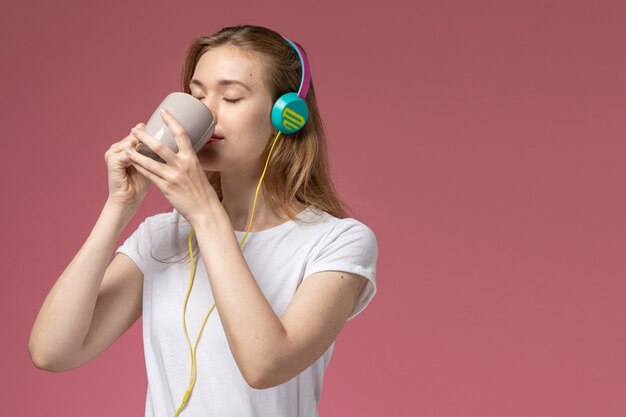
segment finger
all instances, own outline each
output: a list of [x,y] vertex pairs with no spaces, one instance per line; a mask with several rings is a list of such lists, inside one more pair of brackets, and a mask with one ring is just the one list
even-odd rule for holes
[[136,138],[154,152],[166,162],[171,164],[176,158],[176,154],[170,149],[160,141],[154,138],[141,129],[137,128],[130,129],[131,131]]
[[[165,181],[161,178],[140,165],[132,160],[129,155],[129,159],[131,159],[130,163],[134,166],[136,170],[152,182],[162,191],[165,184]],[[135,154],[138,152],[134,152]]]
[[131,161],[124,151],[117,151],[117,152],[109,150],[105,154],[105,163],[111,167],[127,167],[131,165]]
[[[136,147],[139,142],[137,138],[133,135],[131,131],[127,137],[118,142],[117,142],[110,146],[110,150],[117,152],[121,151],[129,147],[129,146]],[[135,128],[144,130],[145,126],[145,123],[138,123]]]
[[131,145],[130,146],[127,141],[126,143],[118,143],[114,145],[108,150],[105,152],[104,157],[105,162],[108,164],[109,160],[113,159],[117,160],[120,159],[125,160],[128,166],[130,163],[127,156],[124,151],[127,149],[133,149]]
[[[139,139],[132,133],[132,128],[130,134],[128,137],[130,138],[131,144],[135,150],[139,143]],[[144,124],[146,123],[139,123],[134,127],[137,129],[144,130],[146,125]]]
[[136,166],[141,166],[145,170],[150,172],[154,177],[158,177],[160,180],[165,181],[169,179],[167,169],[168,169],[167,165],[159,162],[140,153],[134,149],[126,149],[125,152],[128,157],[132,163]]
[[189,137],[187,133],[179,122],[175,119],[173,115],[165,110],[166,109],[161,109],[161,115],[164,120],[168,126],[173,135],[178,148],[180,153],[187,154],[191,154],[195,153]]
[[121,152],[125,150],[126,149],[133,149],[137,146],[138,142],[138,139],[133,136],[129,137],[128,137],[123,140],[112,145],[109,149],[110,151],[115,152]]
[[[133,133],[132,132],[132,128],[129,137],[131,140],[131,144],[133,148],[136,148],[138,146],[139,142],[138,137],[137,139]],[[144,130],[146,125],[144,124],[146,123],[139,123],[134,127],[137,129]]]

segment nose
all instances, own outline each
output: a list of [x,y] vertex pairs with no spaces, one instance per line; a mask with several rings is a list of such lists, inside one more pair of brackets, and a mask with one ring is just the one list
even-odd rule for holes
[[215,124],[216,126],[218,122],[217,107],[209,98],[204,98],[200,100],[207,108],[211,113]]

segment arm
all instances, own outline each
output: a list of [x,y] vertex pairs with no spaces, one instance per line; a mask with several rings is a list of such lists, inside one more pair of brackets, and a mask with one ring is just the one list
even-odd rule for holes
[[90,328],[103,278],[115,244],[125,226],[136,210],[123,209],[107,201],[91,233],[81,248],[52,287],[37,316],[30,335],[28,347],[32,361],[40,369],[63,370],[68,368],[67,364],[80,357],[82,346]]
[[309,277],[281,319],[276,315],[260,289],[241,252],[227,214],[207,178],[184,130],[174,118],[165,113],[163,117],[175,138],[179,151],[175,153],[155,139],[141,131],[136,132],[138,139],[161,157],[166,163],[162,164],[135,152],[127,153],[134,167],[157,186],[172,205],[190,222],[196,233],[198,244],[209,278],[214,297],[231,351],[243,376],[250,385],[256,388],[267,388],[291,379],[315,361],[330,345],[344,324],[366,278],[344,273],[324,272],[315,277]]
[[194,226],[203,260],[207,270],[216,305],[219,311],[228,342],[236,362],[248,384],[255,388],[268,388],[283,383],[297,375],[318,359],[328,348],[343,327],[366,280],[364,277],[343,272],[328,271],[316,273],[303,282],[282,317],[277,316],[261,291],[242,254],[226,213],[220,205],[201,220],[195,222]]

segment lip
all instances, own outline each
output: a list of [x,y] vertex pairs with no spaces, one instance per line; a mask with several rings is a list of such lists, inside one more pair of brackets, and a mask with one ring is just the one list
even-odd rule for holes
[[223,137],[211,136],[207,142],[206,144],[208,145],[209,144],[218,141],[223,140]]

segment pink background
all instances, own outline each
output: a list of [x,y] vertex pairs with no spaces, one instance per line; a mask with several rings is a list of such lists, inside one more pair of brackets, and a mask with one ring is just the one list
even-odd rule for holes
[[[39,0],[5,3],[0,14],[2,142],[2,312],[1,399],[3,414],[14,416],[143,416],[146,384],[140,320],[109,349],[85,367],[66,373],[48,373],[33,367],[26,348],[32,324],[50,288],[87,237],[107,197],[105,151],[148,115],[167,93],[178,89],[182,57],[190,40],[231,24],[263,24],[302,44],[308,50],[322,114],[329,134],[332,170],[338,189],[360,219],[374,230],[379,238],[378,293],[369,307],[342,330],[326,376],[320,407],[320,416],[427,416],[431,417],[626,416],[626,262],[625,179],[626,77],[626,7],[622,1],[425,1],[197,2],[56,2]],[[148,198],[121,238],[128,236],[144,217],[167,209],[168,203],[153,185]]]

